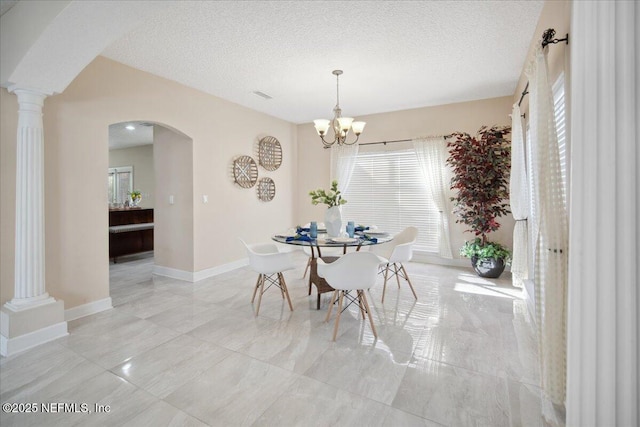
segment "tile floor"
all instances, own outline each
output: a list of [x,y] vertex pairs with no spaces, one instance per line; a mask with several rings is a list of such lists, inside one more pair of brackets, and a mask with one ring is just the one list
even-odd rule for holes
[[[149,255],[130,258],[111,266],[111,293],[114,309],[69,322],[69,336],[0,361],[0,402],[86,403],[91,413],[0,414],[2,426],[18,425],[239,426],[332,426],[544,426],[535,335],[518,288],[512,288],[508,272],[498,280],[479,279],[472,270],[415,263],[406,266],[419,298],[416,302],[406,284],[389,286],[384,306],[380,303],[382,283],[371,289],[369,298],[379,337],[374,340],[367,322],[361,321],[354,305],[343,315],[336,343],[331,341],[333,322],[323,323],[330,294],[323,295],[322,311],[315,310],[316,295],[309,296],[302,275],[306,259],[302,252],[295,252],[298,269],[285,273],[294,307],[291,313],[276,288],[266,292],[258,318],[249,302],[256,276],[248,267],[192,284],[151,274],[153,260]],[[109,405],[109,412],[96,412],[95,405]]]

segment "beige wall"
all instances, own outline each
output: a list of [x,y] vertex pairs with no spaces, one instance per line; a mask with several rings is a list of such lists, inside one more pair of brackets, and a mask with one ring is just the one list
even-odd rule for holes
[[[108,125],[125,121],[150,121],[175,129],[193,141],[191,155],[193,167],[191,196],[185,196],[185,204],[192,200],[193,237],[171,244],[173,253],[194,254],[189,262],[174,260],[177,265],[192,265],[195,272],[244,258],[245,253],[236,239],[239,235],[251,241],[267,241],[272,231],[284,229],[293,223],[294,207],[291,196],[296,180],[296,134],[294,125],[98,56],[63,93],[46,99],[44,109],[45,165],[46,286],[49,293],[65,301],[65,307],[69,308],[108,297],[108,247],[105,172],[108,167]],[[8,122],[2,129],[2,225],[1,295],[3,302],[13,297],[13,258],[12,235],[15,224],[12,212],[15,208],[15,138],[17,126],[17,101],[2,88],[2,120]],[[284,151],[283,165],[275,172],[260,171],[260,176],[272,176],[277,186],[276,198],[266,204],[258,200],[254,189],[242,189],[233,184],[229,174],[232,158],[242,154],[252,154],[259,138],[269,134],[279,139]],[[208,195],[209,203],[203,204],[202,195]],[[176,204],[182,201],[182,195],[176,194]]]
[[145,145],[119,149],[114,149],[109,151],[109,168],[128,166],[133,166],[133,188],[142,191],[142,199],[140,206],[146,208],[153,208],[155,204],[155,183],[154,162],[153,158],[154,154],[154,144]]
[[[482,125],[510,125],[509,115],[512,103],[512,96],[498,98],[370,115],[356,118],[368,122],[360,140],[361,143],[390,140],[407,139],[421,136],[449,134],[454,131],[461,131],[475,134]],[[298,161],[301,169],[299,174],[297,195],[298,207],[297,222],[302,223],[323,218],[325,209],[322,205],[312,206],[308,194],[308,190],[328,187],[330,168],[330,149],[323,149],[312,123],[298,125],[297,139],[300,146]],[[459,258],[458,250],[466,240],[474,237],[469,233],[465,233],[463,225],[455,223],[455,219],[449,208],[449,219],[451,226],[451,241],[454,257]],[[512,248],[513,217],[509,215],[500,220],[502,225],[501,229],[490,235],[491,240],[498,241]],[[389,144],[387,149],[402,148],[399,144],[393,145]]]
[[17,98],[13,95],[8,93],[6,89],[0,88],[0,95],[0,285],[0,305],[13,298],[13,285],[15,253],[15,207],[16,175],[16,149],[18,110]]
[[[528,80],[525,72],[528,65],[532,58],[535,47],[540,44],[544,31],[550,28],[555,29],[556,34],[555,38],[562,39],[570,32],[571,10],[571,1],[567,0],[549,0],[545,2],[525,60],[519,82],[514,95],[513,101],[518,102],[525,87]],[[570,76],[568,75],[570,58],[570,48],[571,44],[561,43],[550,45],[547,49],[547,57],[549,69],[549,75],[553,84],[561,72],[565,71],[565,86],[569,88]],[[529,97],[527,94],[523,99],[521,106],[521,111],[525,113],[528,111],[528,105]],[[568,41],[571,42],[571,34]],[[567,95],[567,99],[571,98]]]
[[[154,126],[154,161],[159,172],[156,176],[156,182],[158,190],[158,202],[154,212],[154,261],[156,265],[185,271],[193,271],[194,265],[193,189],[193,153],[192,141],[187,137],[178,133],[160,126]],[[173,196],[174,204],[169,203],[169,196]]]

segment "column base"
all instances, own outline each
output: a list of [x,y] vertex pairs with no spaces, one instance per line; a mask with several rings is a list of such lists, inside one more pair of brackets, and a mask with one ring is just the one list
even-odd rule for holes
[[56,302],[56,300],[47,293],[45,293],[36,297],[24,298],[14,298],[10,301],[5,303],[5,307],[14,312],[25,310],[39,306]]
[[10,303],[6,303],[0,310],[0,355],[7,357],[58,338],[68,335],[64,311],[64,301],[50,298],[40,304],[15,310]]

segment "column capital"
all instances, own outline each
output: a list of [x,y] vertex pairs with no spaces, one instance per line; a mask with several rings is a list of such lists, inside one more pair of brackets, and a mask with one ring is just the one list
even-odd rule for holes
[[46,90],[30,87],[25,87],[17,84],[13,84],[15,85],[8,86],[7,90],[11,93],[15,93],[16,95],[40,97],[43,99],[50,96],[55,92]]
[[24,127],[42,130],[43,126],[42,119],[44,102],[45,98],[51,94],[50,92],[44,92],[37,89],[21,87],[14,85],[8,88],[9,91],[17,96],[19,107],[19,116],[18,125],[19,129]]

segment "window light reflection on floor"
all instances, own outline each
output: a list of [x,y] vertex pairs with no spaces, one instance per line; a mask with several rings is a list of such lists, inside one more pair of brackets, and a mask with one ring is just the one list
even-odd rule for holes
[[456,282],[454,286],[454,290],[459,292],[483,295],[514,299],[522,299],[522,293],[521,289],[508,286],[499,286],[494,282],[469,274],[462,274],[458,276],[459,281]]

